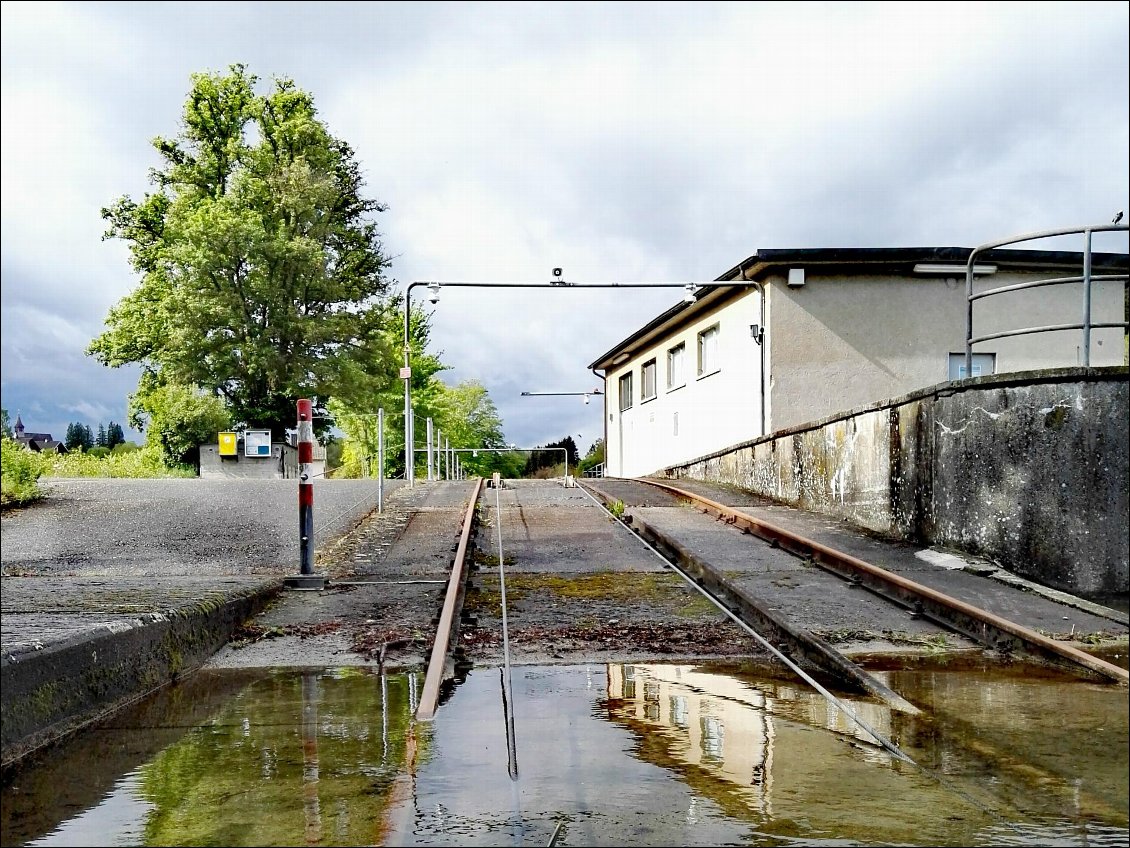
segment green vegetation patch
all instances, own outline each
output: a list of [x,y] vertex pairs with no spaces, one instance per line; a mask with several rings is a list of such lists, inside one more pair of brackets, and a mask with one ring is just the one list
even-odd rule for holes
[[44,494],[38,484],[38,479],[48,472],[48,457],[33,451],[11,439],[5,437],[0,442],[0,505],[5,508],[29,504],[41,498]]

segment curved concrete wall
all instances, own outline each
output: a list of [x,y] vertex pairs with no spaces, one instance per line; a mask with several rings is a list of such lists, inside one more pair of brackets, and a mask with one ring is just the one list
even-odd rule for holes
[[1008,570],[1057,589],[1093,598],[1130,592],[1127,520],[1130,465],[1128,458],[1128,369],[1116,367],[1023,372],[945,383],[899,398],[780,432],[666,470],[666,475],[730,483],[783,502],[834,516],[893,538],[963,550],[995,561]]

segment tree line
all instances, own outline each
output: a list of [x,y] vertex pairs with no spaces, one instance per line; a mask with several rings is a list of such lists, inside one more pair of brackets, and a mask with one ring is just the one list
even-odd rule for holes
[[80,450],[88,451],[96,447],[112,450],[117,446],[126,442],[122,426],[111,420],[108,427],[100,422],[95,434],[87,424],[79,422],[69,423],[64,440],[64,445],[69,450]]

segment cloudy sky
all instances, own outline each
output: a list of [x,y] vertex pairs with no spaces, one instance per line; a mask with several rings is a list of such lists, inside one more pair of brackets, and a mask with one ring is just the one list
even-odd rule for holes
[[[760,248],[969,246],[1028,232],[1101,223],[1128,206],[1130,5],[1124,2],[1042,3],[414,3],[57,3],[2,2],[2,405],[32,429],[62,435],[69,421],[122,422],[137,370],[105,368],[83,353],[111,305],[136,286],[124,243],[104,240],[100,209],[122,195],[143,196],[155,158],[151,138],[176,134],[191,75],[243,63],[263,80],[285,75],[311,93],[330,132],[352,144],[367,180],[367,194],[389,206],[378,219],[395,281],[548,282],[555,265],[573,282],[710,281]],[[482,379],[500,410],[508,439],[525,447],[573,435],[583,450],[601,433],[600,406],[577,397],[520,397],[521,392],[584,392],[598,384],[587,364],[680,297],[673,288],[533,292],[464,287],[445,291],[433,319],[435,347],[452,367],[447,380]]]

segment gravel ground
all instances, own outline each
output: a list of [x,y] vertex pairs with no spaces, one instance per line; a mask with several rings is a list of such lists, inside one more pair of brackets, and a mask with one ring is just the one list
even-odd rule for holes
[[[0,561],[5,576],[176,576],[286,574],[297,571],[298,553],[297,483],[292,480],[110,479],[51,479],[43,480],[48,498],[27,508],[6,510],[0,520],[3,543]],[[376,480],[327,480],[316,484],[314,512],[316,547],[323,548],[377,504]],[[390,495],[403,482],[385,482]]]

